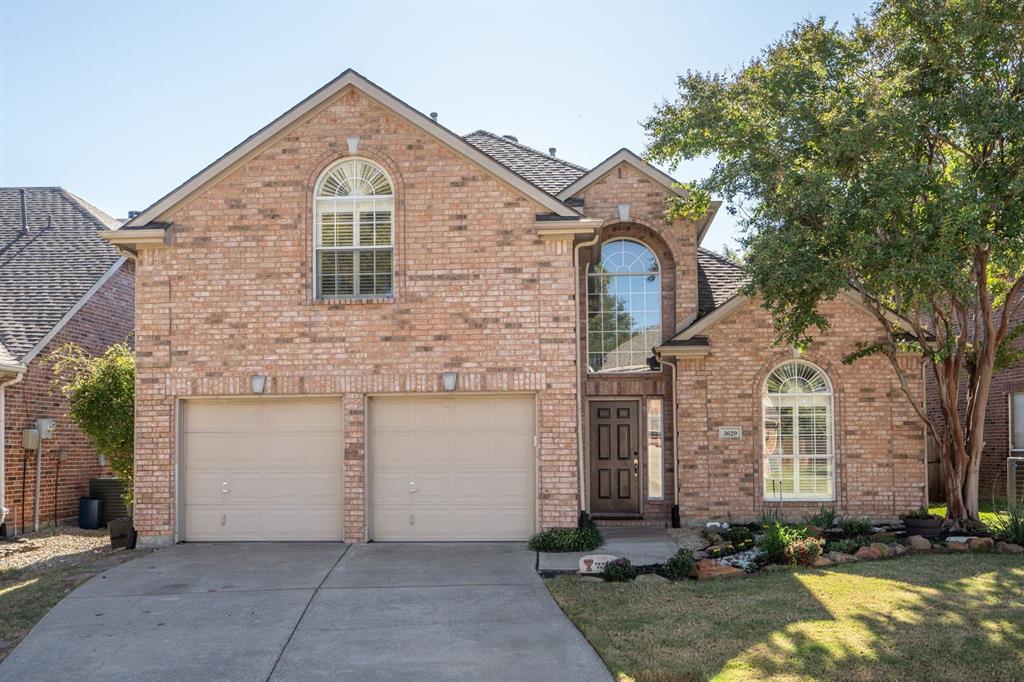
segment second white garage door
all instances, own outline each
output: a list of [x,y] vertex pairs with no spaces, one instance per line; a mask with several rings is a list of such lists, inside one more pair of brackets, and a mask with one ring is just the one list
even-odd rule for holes
[[532,396],[489,396],[371,398],[369,440],[371,476],[371,539],[379,540],[524,540],[535,531],[535,489],[534,404]]
[[184,401],[182,425],[183,470],[182,475],[182,539],[191,541],[232,540],[341,540],[343,535],[343,410],[338,398],[262,399],[192,399]]

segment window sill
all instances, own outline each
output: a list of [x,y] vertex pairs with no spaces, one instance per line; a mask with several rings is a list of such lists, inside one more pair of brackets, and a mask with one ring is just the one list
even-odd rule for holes
[[311,299],[311,304],[316,305],[326,305],[330,306],[339,305],[392,304],[396,302],[395,296],[377,296],[375,297],[350,297],[328,298],[317,298]]
[[766,505],[773,505],[778,506],[795,503],[806,504],[835,503],[836,499],[832,496],[827,498],[783,498],[781,501],[776,497],[770,500],[763,498],[762,503]]

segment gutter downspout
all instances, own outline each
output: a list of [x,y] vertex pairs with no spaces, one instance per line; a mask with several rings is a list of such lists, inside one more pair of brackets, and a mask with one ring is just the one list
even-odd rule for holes
[[[581,270],[580,265],[580,253],[582,248],[593,246],[600,242],[604,224],[595,230],[594,236],[591,240],[578,243],[574,248],[574,289],[577,293],[575,312],[577,322],[576,327],[576,360],[578,364],[576,401],[577,405],[577,433],[580,512],[587,511],[587,499],[585,477],[586,470],[583,426],[585,417],[583,392],[585,385],[586,358],[583,354],[582,340],[583,332],[580,322],[580,300],[578,296],[580,285]],[[584,290],[583,302],[586,303],[586,294]]]
[[24,379],[25,374],[22,370],[16,377],[10,380],[0,383],[0,524],[4,524],[8,510],[5,504],[5,476],[6,444],[5,440],[6,426],[5,413],[6,415],[6,387],[15,385]]

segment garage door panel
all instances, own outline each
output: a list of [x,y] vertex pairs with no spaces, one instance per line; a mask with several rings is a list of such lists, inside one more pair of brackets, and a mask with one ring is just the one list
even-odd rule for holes
[[[523,540],[533,532],[535,524],[535,491],[534,406],[532,397],[465,396],[421,397],[372,398],[370,405],[368,445],[372,473],[371,500],[372,536],[378,540]],[[409,482],[413,481],[418,492],[410,493]]]
[[343,455],[342,412],[340,399],[230,399],[185,401],[183,416],[183,527],[185,540],[341,540],[343,536]]

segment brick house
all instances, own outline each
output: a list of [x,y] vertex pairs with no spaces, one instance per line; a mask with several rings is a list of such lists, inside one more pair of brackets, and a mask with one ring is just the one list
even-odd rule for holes
[[[979,474],[979,499],[984,502],[1004,499],[1008,496],[1007,481],[1007,457],[1024,457],[1024,360],[998,371],[993,377],[986,409],[984,431],[985,437]],[[939,405],[938,385],[933,372],[929,370],[926,374],[929,415],[941,424],[941,412]],[[933,441],[929,438],[931,477],[935,495],[941,499],[945,494],[942,484],[938,450]],[[1010,319],[1014,328],[1024,325],[1024,306],[1019,306]],[[1016,497],[1024,496],[1024,467],[1018,467]],[[966,408],[966,386],[962,385],[960,413],[964,415]],[[1014,348],[1024,348],[1024,333],[1011,341]]]
[[[53,377],[48,361],[49,354],[69,341],[96,353],[131,337],[134,324],[134,264],[98,235],[118,228],[119,222],[60,187],[0,188],[0,518],[5,533],[11,535],[78,515],[78,496],[88,494],[88,480],[102,473],[98,453],[67,416],[67,402],[50,388]],[[35,516],[36,452],[23,448],[22,431],[33,428],[37,419],[56,419],[54,438],[45,440],[40,461],[38,520]]]
[[621,149],[591,171],[484,130],[460,137],[352,71],[346,71],[107,237],[138,259],[136,522],[142,543],[231,539],[456,540],[523,539],[539,528],[575,525],[582,510],[609,523],[667,524],[677,509],[683,521],[754,517],[772,505],[793,514],[831,504],[846,512],[887,518],[925,502],[924,434],[887,363],[875,358],[844,367],[840,359],[873,330],[872,320],[855,296],[842,296],[827,307],[835,325],[802,355],[772,345],[771,325],[762,308],[740,294],[743,270],[699,246],[718,205],[699,221],[666,224],[664,202],[677,189],[670,177]]

